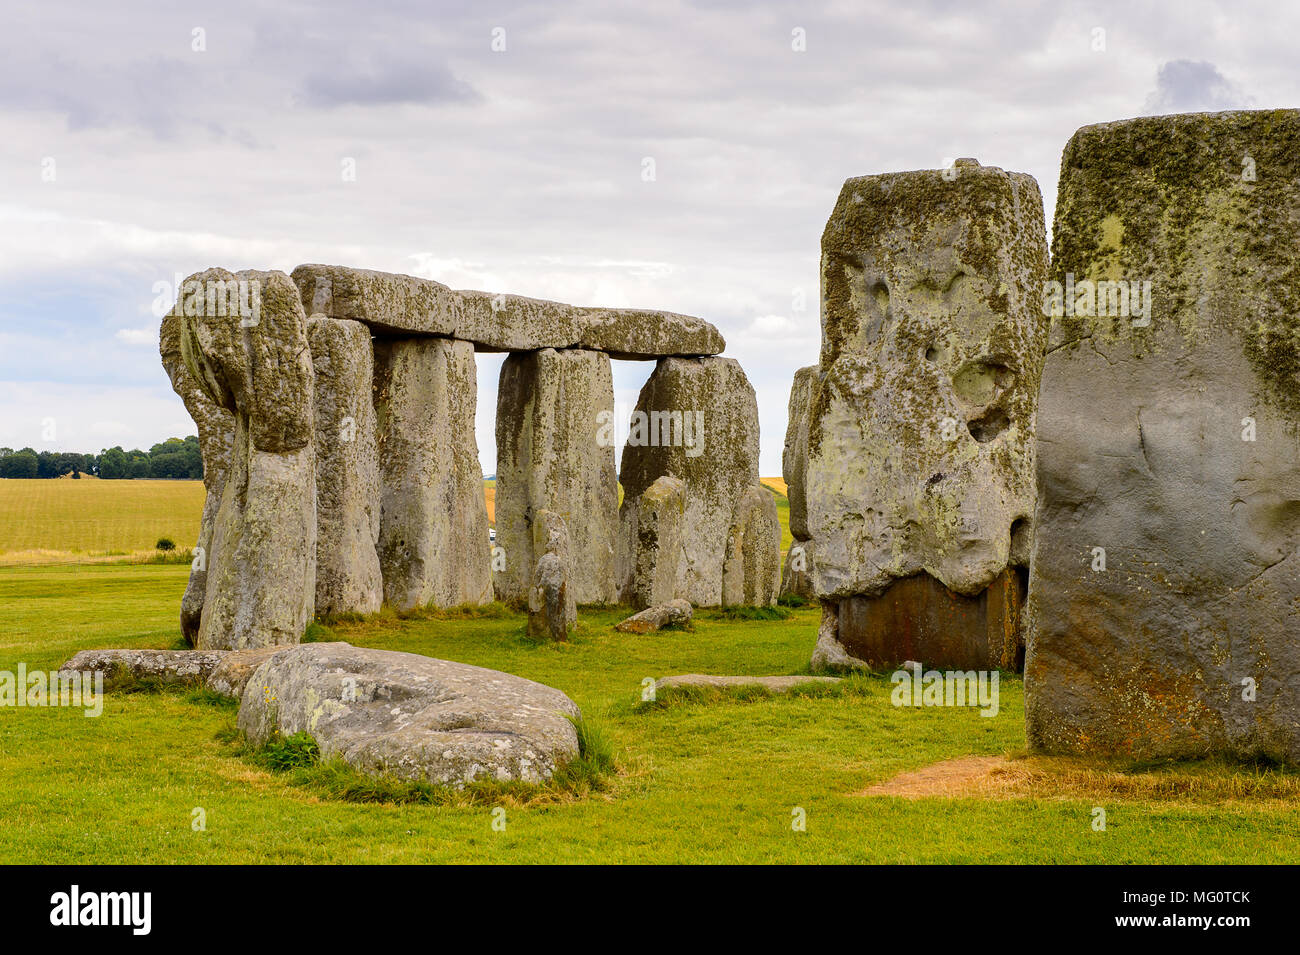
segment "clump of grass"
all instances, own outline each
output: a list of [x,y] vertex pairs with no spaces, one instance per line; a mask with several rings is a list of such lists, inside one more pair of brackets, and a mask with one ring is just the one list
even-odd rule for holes
[[319,746],[313,737],[304,730],[286,737],[277,734],[260,747],[250,750],[249,755],[259,764],[266,768],[279,772],[312,767],[320,762],[320,751]]
[[808,606],[810,602],[808,598],[795,594],[786,594],[778,598],[778,606],[796,609]]
[[306,626],[301,641],[302,643],[333,642],[336,638],[334,633],[330,627],[314,619]]
[[513,616],[517,612],[499,600],[488,604],[480,605],[465,604],[447,608],[439,608],[431,606],[419,607],[398,613],[397,618],[407,620],[448,620],[471,619],[500,619]]
[[763,621],[786,620],[792,616],[791,611],[779,606],[732,606],[708,609],[702,612],[703,619],[727,621]]

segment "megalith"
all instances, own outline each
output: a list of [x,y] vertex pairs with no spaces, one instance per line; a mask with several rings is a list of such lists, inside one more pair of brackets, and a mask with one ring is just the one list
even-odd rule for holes
[[780,544],[781,530],[774,495],[765,487],[756,483],[736,503],[733,510],[732,523],[727,536],[722,579],[722,605],[727,606],[769,606],[776,602],[780,584],[781,564]]
[[809,419],[816,390],[820,380],[820,365],[814,365],[798,369],[794,376],[788,404],[788,420],[782,460],[783,477],[787,485],[788,519],[792,542],[786,553],[781,577],[780,596],[814,597],[810,559],[810,541],[807,522],[806,491],[806,474]]
[[314,428],[314,378],[306,332],[306,320],[296,288],[285,273],[211,269],[201,274],[201,281],[182,295],[181,353],[189,372],[211,401],[233,414],[235,427],[229,468],[212,527],[203,610],[195,644],[200,649],[234,649],[298,643],[314,611],[316,510]]
[[376,338],[374,342],[374,396],[381,492],[381,512],[378,550],[385,600],[401,611],[428,605],[440,607],[488,603],[492,601],[491,554],[483,479],[475,437],[476,371],[473,348],[469,342],[433,337]]
[[544,509],[537,512],[533,524],[533,551],[538,557],[528,601],[528,632],[530,636],[559,640],[567,640],[568,633],[575,629],[577,620],[576,603],[570,582],[572,565],[570,539],[566,525],[557,513]]
[[383,586],[377,550],[380,531],[380,487],[373,392],[373,359],[370,330],[358,322],[317,316],[310,317],[307,328],[315,379],[315,428],[317,507],[315,610],[319,614],[378,612],[383,601]]
[[[736,504],[758,483],[759,431],[756,395],[739,364],[732,358],[661,358],[641,391],[629,427],[620,473],[625,501],[640,509],[639,499],[661,476],[678,478],[684,486],[681,552],[675,596],[701,606],[719,606],[723,601],[723,576]],[[747,546],[779,548],[779,531],[774,541],[761,540],[758,534],[747,538]],[[622,545],[634,551],[637,542],[628,541]]]
[[625,496],[620,512],[619,551],[620,599],[639,610],[671,601],[677,596],[679,573],[682,564],[686,487],[680,479],[663,474],[637,497]]
[[503,554],[503,568],[495,574],[496,593],[500,600],[517,604],[526,602],[539,555],[534,549],[534,523],[540,510],[554,511],[568,528],[571,548],[570,583],[577,603],[611,603],[615,598],[615,544],[618,516],[618,495],[614,443],[612,435],[613,389],[609,355],[592,350],[548,349],[510,354],[501,366],[496,423],[497,463],[495,508],[497,543]]
[[[950,169],[876,175],[847,180],[822,237],[822,370],[810,404],[804,489],[815,593],[839,619],[832,632],[850,656],[880,666],[915,658],[934,665],[968,668],[1016,667],[1018,622],[1035,496],[1035,407],[1048,322],[1040,307],[1047,260],[1041,196],[1033,177],[961,159]],[[903,640],[888,629],[901,621],[912,628]],[[1003,602],[1009,572],[1015,586]]]
[[1064,150],[1053,238],[1053,276],[1043,301],[1053,318],[1039,407],[1039,491],[1025,670],[1027,733],[1032,750],[1151,759],[1216,755],[1300,762],[1300,434],[1300,110],[1274,110],[1148,117],[1081,128]]
[[162,362],[173,389],[181,399],[196,425],[203,464],[205,499],[188,582],[181,602],[181,630],[186,640],[193,646],[199,630],[206,589],[207,570],[211,555],[211,535],[228,470],[235,429],[233,415],[210,399],[187,369],[181,350],[183,311],[186,287],[196,294],[203,285],[203,272],[186,279],[178,293],[179,306],[163,317],[160,332],[160,350]]

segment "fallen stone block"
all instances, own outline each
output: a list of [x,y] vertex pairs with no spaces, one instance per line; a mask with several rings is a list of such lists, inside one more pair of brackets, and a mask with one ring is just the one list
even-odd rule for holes
[[541,784],[580,752],[574,721],[580,711],[563,692],[507,673],[412,654],[353,647],[345,643],[304,644],[275,654],[261,664],[245,686],[237,725],[254,744],[263,744],[277,734],[310,733],[324,758],[338,758],[359,771],[459,788],[477,781],[521,781]]
[[684,626],[690,623],[693,615],[693,608],[688,600],[678,599],[666,603],[648,608],[627,618],[616,625],[616,629],[622,632],[639,633],[647,633],[657,631],[666,626]]

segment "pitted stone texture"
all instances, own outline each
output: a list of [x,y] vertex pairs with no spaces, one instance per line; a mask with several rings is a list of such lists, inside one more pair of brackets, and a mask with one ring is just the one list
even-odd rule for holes
[[774,495],[762,485],[754,485],[736,502],[732,525],[728,534],[723,572],[722,602],[724,606],[767,606],[775,603],[780,586],[781,564],[780,544],[782,535]]
[[244,691],[237,724],[255,745],[266,742],[276,732],[286,736],[305,731],[317,741],[323,758],[338,758],[362,772],[455,787],[478,781],[521,781],[538,784],[551,778],[557,768],[578,755],[578,739],[572,720],[581,714],[565,693],[509,674],[413,654],[353,647],[343,642],[304,645],[277,653],[256,669]]
[[680,479],[685,486],[682,554],[676,592],[698,606],[719,606],[723,599],[723,571],[735,504],[758,482],[759,429],[756,395],[739,364],[732,359],[713,357],[696,359],[667,358],[660,361],[642,389],[624,449],[620,474],[626,500],[638,498],[664,474]]
[[[196,425],[203,464],[205,500],[195,547],[195,558],[181,605],[181,629],[185,639],[193,645],[200,628],[213,526],[219,506],[229,464],[234,435],[234,419],[232,413],[215,404],[204,392],[185,365],[181,347],[183,312],[174,309],[162,318],[160,333],[160,355],[173,389],[181,399]],[[181,288],[196,281],[202,284],[203,272],[189,277]]]
[[796,370],[788,403],[788,421],[782,460],[783,477],[786,483],[789,506],[789,526],[791,535],[797,540],[807,540],[809,536],[806,503],[806,476],[809,421],[820,377],[820,366],[810,366]]
[[1037,751],[1116,754],[1139,759],[1213,755],[1300,760],[1300,450],[1295,427],[1300,389],[1300,110],[1157,116],[1082,128],[1064,150],[1054,238],[1054,279],[1151,281],[1150,324],[1140,316],[1062,316],[1054,321],[1039,407],[1039,503],[1030,594],[1025,686],[1028,740]]
[[558,513],[568,529],[571,549],[570,582],[577,603],[607,603],[615,600],[615,544],[618,521],[618,496],[613,433],[613,390],[609,356],[591,350],[545,350],[512,354],[502,363],[496,421],[497,468],[495,508],[497,543],[504,551],[504,569],[496,574],[496,593],[503,602],[520,603],[526,601],[539,554],[533,548],[533,521],[540,510]]
[[297,643],[314,612],[316,517],[315,513],[314,382],[304,316],[296,289],[284,273],[247,271],[234,274],[216,268],[203,273],[207,290],[223,281],[234,303],[243,298],[244,309],[222,304],[222,294],[182,297],[181,351],[188,371],[211,400],[234,414],[235,426],[230,465],[211,532],[203,612],[195,643],[199,649],[232,649]]
[[370,331],[358,322],[313,316],[307,326],[315,378],[315,434],[317,486],[317,561],[315,607],[317,614],[372,613],[379,610],[384,596],[377,549],[380,529],[380,488],[373,392],[373,359]]
[[795,596],[810,599],[815,597],[811,571],[813,542],[794,540],[786,553],[782,574],[780,597]]
[[642,634],[657,631],[667,626],[687,626],[693,618],[693,609],[689,601],[682,599],[676,599],[665,603],[647,608],[625,619],[615,626],[618,631]]
[[533,526],[533,552],[539,555],[528,602],[528,632],[531,636],[563,641],[576,626],[577,618],[576,603],[570,583],[571,551],[569,535],[562,518],[554,512],[544,509],[536,513]]
[[1032,177],[959,160],[954,179],[937,170],[848,179],[822,239],[823,377],[812,404],[808,440],[806,482],[808,534],[815,543],[814,581],[819,597],[878,595],[895,580],[926,571],[957,594],[976,595],[1009,565],[1013,530],[1031,519],[1035,499],[1034,411],[1048,322],[1040,306],[1047,263],[1041,197]]
[[675,599],[678,593],[679,570],[683,561],[683,525],[685,510],[685,484],[680,479],[665,475],[658,478],[638,497],[625,496],[620,515],[619,560],[620,599],[639,610]]
[[355,319],[380,332],[390,334],[430,334],[467,340],[483,351],[520,351],[577,348],[607,352],[615,358],[652,359],[667,355],[709,355],[723,352],[726,343],[713,325],[698,318],[667,312],[575,306],[549,301],[478,291],[457,291],[430,280],[411,276],[324,265],[301,265],[292,272],[306,309],[333,317]]
[[492,601],[491,555],[486,506],[474,427],[477,391],[474,352],[468,342],[429,338],[375,339],[375,398],[381,482],[381,525],[378,551],[386,600],[400,611],[431,604],[440,607],[488,603]]

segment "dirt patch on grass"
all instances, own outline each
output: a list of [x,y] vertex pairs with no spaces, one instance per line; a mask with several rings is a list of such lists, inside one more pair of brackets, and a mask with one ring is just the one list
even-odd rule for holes
[[1072,799],[1123,800],[1194,804],[1234,804],[1275,807],[1282,804],[1300,808],[1300,774],[1276,768],[1207,761],[1180,762],[1152,766],[1124,765],[1061,757],[1017,756],[969,756],[943,761],[903,773],[853,794],[860,796],[890,796],[900,798]]

